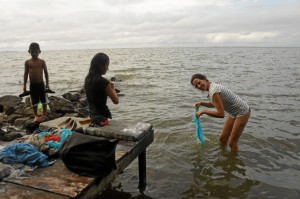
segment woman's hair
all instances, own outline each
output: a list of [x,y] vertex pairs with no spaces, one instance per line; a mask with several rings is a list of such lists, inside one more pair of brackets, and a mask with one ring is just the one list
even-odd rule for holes
[[85,79],[85,83],[84,88],[86,91],[88,87],[89,89],[90,87],[95,81],[99,75],[104,75],[106,71],[106,66],[109,62],[109,58],[106,54],[102,53],[97,53],[93,58],[91,61],[90,66],[89,72],[88,73]]
[[208,80],[205,75],[199,74],[194,74],[191,79],[191,84],[193,84],[194,79],[207,80],[208,82]]

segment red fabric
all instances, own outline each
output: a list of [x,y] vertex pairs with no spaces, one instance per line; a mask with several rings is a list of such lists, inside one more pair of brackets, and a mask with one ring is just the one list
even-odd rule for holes
[[56,135],[45,135],[44,140],[45,138],[46,143],[48,141],[55,141],[59,142],[60,140],[60,136]]

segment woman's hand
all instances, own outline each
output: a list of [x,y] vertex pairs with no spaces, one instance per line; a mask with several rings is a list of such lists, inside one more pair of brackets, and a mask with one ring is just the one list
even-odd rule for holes
[[199,108],[201,106],[201,102],[196,102],[194,106],[195,108]]
[[202,110],[197,112],[196,113],[196,117],[198,118],[202,115],[204,114],[204,110]]
[[113,90],[115,89],[114,83],[111,81],[110,80],[110,85]]

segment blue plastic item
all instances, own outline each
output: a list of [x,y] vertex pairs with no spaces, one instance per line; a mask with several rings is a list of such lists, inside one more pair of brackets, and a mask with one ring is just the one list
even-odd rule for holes
[[[198,140],[199,140],[201,144],[204,144],[205,143],[205,139],[203,133],[200,121],[200,119],[196,117],[196,114],[194,114],[193,121],[196,127],[196,136]],[[196,108],[196,112],[200,111],[199,110],[199,108]]]

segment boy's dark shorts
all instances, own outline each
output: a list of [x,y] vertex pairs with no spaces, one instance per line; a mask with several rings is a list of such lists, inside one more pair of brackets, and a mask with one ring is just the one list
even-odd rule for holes
[[46,99],[45,88],[45,84],[43,83],[33,83],[35,84],[30,84],[30,91],[31,101],[33,106],[37,105],[39,102],[40,100],[42,104],[46,104],[47,103]]

